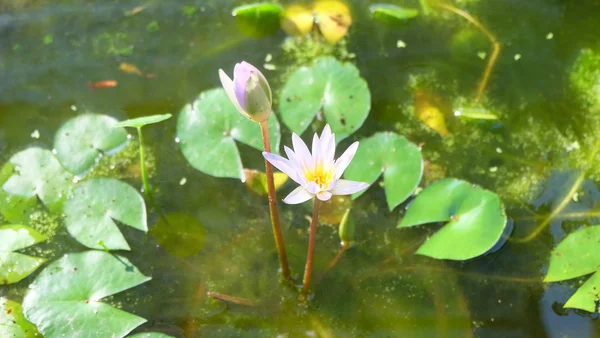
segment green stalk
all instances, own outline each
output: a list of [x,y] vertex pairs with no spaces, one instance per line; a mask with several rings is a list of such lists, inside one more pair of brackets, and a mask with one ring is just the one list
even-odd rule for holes
[[308,249],[303,281],[303,285],[301,291],[301,296],[306,297],[310,286],[312,274],[312,269],[313,259],[315,247],[316,235],[318,219],[319,205],[319,200],[315,195],[314,199],[313,216],[310,224]]

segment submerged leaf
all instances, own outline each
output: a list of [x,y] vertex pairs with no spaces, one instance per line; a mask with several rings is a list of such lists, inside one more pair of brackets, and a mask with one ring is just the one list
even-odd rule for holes
[[285,8],[281,21],[281,27],[288,35],[293,36],[300,36],[308,34],[312,29],[314,24],[314,20],[313,12],[308,8],[300,4],[292,3]]
[[[244,169],[245,180],[245,184],[248,189],[253,192],[260,196],[265,196],[268,194],[267,177],[265,173],[257,170],[248,169]],[[288,177],[285,173],[279,172],[274,172],[273,175],[275,191],[277,191],[288,181]]]
[[38,326],[41,333],[46,337],[75,337],[92,335],[96,337],[123,337],[147,320],[123,311],[100,301],[104,298],[136,286],[151,279],[142,274],[127,258],[102,251],[87,251],[82,253],[69,254],[52,263],[39,274],[26,295],[23,302],[23,307],[26,318]]
[[90,248],[114,250],[130,250],[129,246],[114,221],[115,220],[139,230],[147,232],[146,208],[142,196],[132,187],[118,180],[109,178],[97,178],[79,183],[74,190],[72,195],[65,203],[64,209],[66,226],[69,233],[82,244]]
[[402,23],[419,15],[419,11],[416,9],[408,8],[404,8],[396,5],[390,4],[373,4],[369,8],[372,18],[383,23],[394,24]]
[[421,121],[427,126],[433,129],[442,136],[446,136],[448,134],[448,130],[446,124],[445,112],[446,110],[438,97],[424,90],[418,89],[415,94],[415,109],[418,119]]
[[344,2],[336,0],[322,0],[315,2],[313,9],[315,20],[323,37],[331,44],[335,44],[345,36],[352,23],[352,20],[349,7]]
[[[403,137],[391,132],[381,132],[360,141],[358,150],[352,162],[345,172],[345,178],[350,180],[364,182],[372,184],[383,174],[384,186],[388,206],[391,211],[410,196],[416,189],[422,177],[423,169],[423,162],[421,152],[417,145],[410,142]],[[353,198],[360,196],[364,191],[353,194]]]
[[432,236],[418,249],[416,253],[440,259],[466,260],[482,255],[492,248],[501,238],[507,223],[507,219],[502,202],[497,195],[487,190],[472,185],[471,183],[455,179],[443,179],[430,185],[421,192],[409,206],[405,215],[399,224],[399,228],[437,222],[449,222]]
[[15,252],[46,240],[44,236],[33,229],[23,225],[6,225],[0,227],[0,284],[9,284],[18,282],[29,275],[44,263],[47,259],[34,257]]
[[114,125],[115,128],[120,127],[130,127],[139,128],[149,124],[153,124],[161,122],[166,120],[172,117],[171,113],[170,114],[153,115],[130,119],[120,122]]
[[0,337],[13,338],[29,338],[40,337],[36,327],[25,319],[22,308],[20,304],[0,296]]
[[[264,149],[259,124],[249,120],[239,113],[232,103],[223,89],[212,89],[201,93],[198,99],[191,104],[186,105],[181,111],[177,124],[177,134],[183,154],[188,161],[194,168],[211,176],[237,178],[244,181],[245,175],[235,140],[262,151]],[[280,129],[275,114],[271,114],[268,123],[273,152],[278,152],[280,137]]]
[[93,168],[97,163],[103,154],[114,152],[123,146],[127,141],[127,132],[122,128],[114,128],[118,121],[110,116],[93,114],[84,114],[71,119],[61,126],[56,134],[54,145],[58,159],[65,168],[76,175],[80,175],[84,174]]
[[367,117],[370,109],[371,97],[366,81],[360,77],[359,71],[353,64],[347,63],[343,64],[331,57],[323,57],[316,60],[315,64],[310,67],[300,67],[288,78],[280,95],[280,109],[283,122],[295,133],[302,134],[310,124],[317,114],[322,111],[326,121],[330,124],[332,130],[336,135],[336,141],[339,142],[360,128]]
[[194,255],[201,251],[205,243],[206,231],[203,225],[198,222],[193,216],[183,213],[171,213],[163,216],[159,218],[157,223],[150,229],[149,233],[154,236],[157,242],[165,251],[171,255],[182,258]]
[[255,3],[253,4],[245,5],[234,8],[232,13],[241,32],[251,37],[259,38],[273,34],[280,28],[280,16],[282,12],[281,6],[271,3]]

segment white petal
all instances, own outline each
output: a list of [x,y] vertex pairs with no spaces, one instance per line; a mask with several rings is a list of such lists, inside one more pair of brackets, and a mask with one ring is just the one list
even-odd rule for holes
[[318,136],[316,132],[313,137],[312,146],[312,154],[314,165],[317,166],[321,163],[322,159],[320,158],[321,152],[320,150],[321,146],[321,140]]
[[317,194],[317,198],[322,201],[326,201],[330,199],[332,197],[332,193],[327,191],[322,191]]
[[294,180],[295,181],[301,185],[305,185],[306,181],[302,170],[302,167],[295,153],[289,147],[285,146],[284,145],[284,150],[288,157],[291,166],[295,169],[297,176]]
[[304,185],[304,188],[310,193],[314,195],[318,193],[320,189],[317,183],[315,182],[308,182],[308,183]]
[[289,204],[299,204],[304,202],[312,198],[313,196],[301,186],[299,186],[293,191],[285,198],[283,200],[284,203]]
[[330,191],[335,195],[346,195],[353,194],[357,192],[361,191],[369,187],[369,184],[362,182],[353,181],[340,179],[337,182],[336,186]]
[[298,174],[296,169],[290,162],[290,161],[278,155],[267,152],[262,152],[265,159],[278,169],[283,172],[290,177],[290,178],[298,183],[296,178]]
[[296,154],[298,160],[302,166],[303,170],[310,169],[314,168],[314,163],[311,155],[308,148],[304,142],[297,134],[293,133],[292,136],[292,140],[294,149],[294,153]]
[[219,69],[219,74],[220,80],[225,91],[230,100],[234,105],[238,111],[248,118],[250,118],[246,112],[242,109],[239,103],[235,94],[233,86],[233,82],[222,69]]
[[352,144],[335,162],[335,166],[334,170],[335,174],[334,179],[339,179],[352,160],[358,148],[359,142],[357,141]]
[[322,140],[321,142],[323,158],[324,158],[324,163],[330,168],[332,168],[328,166],[333,166],[336,147],[335,140],[335,134],[330,134],[327,141]]

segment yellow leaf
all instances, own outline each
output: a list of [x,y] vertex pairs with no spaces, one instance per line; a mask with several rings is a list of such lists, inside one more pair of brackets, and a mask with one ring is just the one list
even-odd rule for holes
[[313,11],[315,14],[316,22],[323,37],[331,44],[335,44],[345,36],[352,22],[352,20],[349,7],[343,2],[335,0],[321,0],[323,1],[318,1],[314,4]]
[[415,108],[418,119],[424,123],[427,126],[433,129],[442,136],[445,136],[449,133],[446,124],[445,115],[443,111],[443,105],[436,100],[436,97],[422,90],[417,90],[415,97]]
[[[268,194],[268,189],[266,175],[265,173],[257,170],[249,169],[244,169],[245,179],[245,184],[248,189],[253,192],[260,196],[264,196]],[[274,183],[276,191],[280,189],[288,180],[288,176],[281,172],[275,172],[273,178],[274,176]]]
[[282,28],[288,35],[293,36],[305,35],[311,31],[314,23],[314,18],[313,14],[311,10],[302,5],[296,4],[291,4],[285,8],[284,14],[281,20],[281,24]]

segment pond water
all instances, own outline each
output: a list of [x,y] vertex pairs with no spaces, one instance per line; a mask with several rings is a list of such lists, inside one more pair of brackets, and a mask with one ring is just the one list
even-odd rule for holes
[[[562,307],[580,283],[543,283],[552,249],[573,230],[598,223],[600,197],[596,131],[600,123],[600,44],[596,35],[600,27],[600,1],[520,0],[458,0],[453,4],[481,22],[496,37],[501,50],[481,99],[474,99],[492,49],[488,41],[469,21],[441,7],[397,26],[384,25],[369,18],[369,1],[349,1],[353,22],[343,42],[332,49],[335,56],[356,65],[371,91],[371,109],[364,126],[342,143],[342,148],[377,131],[394,131],[421,145],[426,165],[422,187],[441,177],[458,177],[495,192],[502,198],[513,233],[500,250],[466,261],[438,260],[415,254],[415,250],[433,231],[427,228],[395,229],[408,203],[389,211],[384,192],[377,183],[352,204],[357,228],[356,243],[331,267],[340,247],[336,226],[319,224],[312,297],[308,305],[298,305],[294,291],[278,282],[278,261],[271,231],[267,198],[254,195],[237,179],[211,177],[190,167],[176,140],[176,120],[181,109],[205,90],[220,87],[217,69],[229,70],[242,59],[261,67],[270,53],[275,70],[260,68],[270,81],[276,102],[286,77],[312,53],[298,48],[282,48],[287,35],[282,31],[260,39],[246,37],[237,27],[230,11],[242,2],[228,0],[152,1],[77,1],[11,0],[0,5],[0,164],[27,147],[53,148],[55,133],[66,120],[85,112],[109,115],[121,120],[155,114],[173,113],[174,118],[143,129],[156,208],[148,208],[149,235],[121,227],[132,251],[121,253],[153,280],[107,299],[109,303],[149,320],[134,332],[158,331],[177,337],[225,336],[262,337],[595,337],[600,335],[597,314]],[[291,268],[300,281],[306,250],[311,203],[296,206],[279,204]],[[64,231],[60,215],[53,218],[44,210],[29,218],[31,227],[57,233],[39,249],[48,258],[56,258],[65,253],[86,250]],[[188,240],[162,248],[152,231],[162,214],[185,213],[201,223],[205,232],[189,229]],[[105,170],[95,175],[116,177],[141,188],[134,130],[129,130],[132,140],[120,159],[102,159]],[[415,113],[419,102],[453,109],[445,117],[447,132],[445,136],[424,124]],[[458,106],[477,103],[487,108],[497,119],[462,119],[450,113]],[[18,283],[0,287],[0,296],[20,302],[36,273]],[[264,169],[260,152],[243,145],[239,149],[246,168]],[[222,302],[207,296],[207,291],[245,299],[251,302]],[[170,254],[180,246],[197,246],[199,253],[185,257]],[[116,80],[116,87],[91,89],[87,84]],[[388,2],[420,9],[419,0]],[[288,144],[292,133],[282,125],[282,144]],[[290,182],[279,193],[282,197],[294,188]],[[302,135],[308,142],[315,128]],[[591,52],[593,62],[581,57]]]

